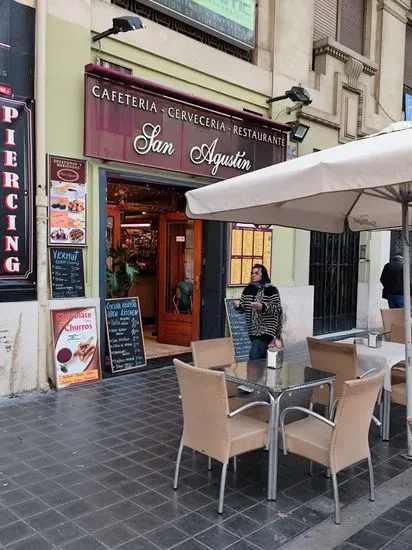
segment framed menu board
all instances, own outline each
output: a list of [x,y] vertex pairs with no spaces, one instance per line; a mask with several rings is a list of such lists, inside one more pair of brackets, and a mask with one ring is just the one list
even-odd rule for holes
[[115,373],[133,370],[146,365],[146,361],[140,305],[138,296],[129,298],[115,298],[106,300],[105,307],[106,326],[108,339],[110,359],[112,372]]
[[230,243],[229,266],[229,286],[242,286],[249,283],[252,266],[257,263],[263,264],[266,268],[270,277],[272,256],[272,231],[271,226],[256,226],[249,224],[232,223],[230,227]]
[[50,155],[48,175],[49,183],[48,193],[49,201],[49,245],[56,244],[60,246],[70,245],[85,246],[87,241],[87,161]]
[[51,288],[51,298],[72,298],[85,297],[85,279],[83,257],[83,248],[71,248],[49,247],[49,264]]

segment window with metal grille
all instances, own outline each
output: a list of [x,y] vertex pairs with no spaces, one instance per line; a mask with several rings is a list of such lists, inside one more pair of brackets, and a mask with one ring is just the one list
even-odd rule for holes
[[210,35],[205,32],[154,9],[144,5],[140,2],[136,0],[111,0],[111,3],[120,7],[128,10],[147,19],[159,24],[207,45],[248,62],[252,62],[252,51],[243,49],[214,36]]
[[314,34],[313,36],[315,41],[323,38],[329,38],[337,41],[343,45],[361,54],[364,52],[364,42],[365,20],[366,0],[315,0],[314,17]]
[[404,73],[404,84],[412,89],[412,24],[406,24],[405,50]]
[[100,65],[109,69],[117,71],[122,73],[125,74],[131,75],[132,73],[132,69],[115,63],[113,63],[103,59],[99,59],[99,63]]

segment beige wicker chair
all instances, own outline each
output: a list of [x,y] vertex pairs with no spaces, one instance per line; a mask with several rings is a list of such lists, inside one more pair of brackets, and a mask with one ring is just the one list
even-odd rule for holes
[[271,418],[269,424],[242,414],[247,410],[256,407],[272,408],[269,403],[262,401],[249,402],[235,411],[229,412],[229,408],[224,372],[196,368],[174,359],[182,401],[183,415],[183,432],[177,457],[173,486],[176,490],[178,485],[178,477],[183,448],[188,447],[215,459],[223,464],[221,478],[218,513],[223,513],[223,507],[226,475],[229,458],[257,449],[263,449],[269,445],[270,436],[273,432],[273,423]]
[[[235,358],[233,344],[231,338],[216,338],[218,339],[200,340],[191,342],[191,348],[194,366],[200,368],[211,368],[230,364],[235,362]],[[229,409],[234,410],[245,404],[246,401],[256,400],[259,397],[257,392],[244,396],[239,396],[238,391],[238,384],[226,380],[227,391],[229,399]],[[246,414],[260,420],[268,421],[269,417],[269,412],[265,409],[252,409]]]
[[[355,344],[350,344],[333,342],[307,337],[310,360],[312,368],[325,372],[330,372],[337,375],[333,383],[334,393],[334,400],[338,401],[342,395],[345,381],[358,378],[358,362]],[[327,386],[323,388],[316,388],[312,394],[312,403],[320,404],[327,407],[329,403],[329,391]]]
[[404,322],[404,308],[393,308],[391,309],[380,309],[381,314],[382,322],[384,330],[387,334],[386,333],[386,338],[388,341],[392,341],[391,328],[394,323],[401,324]]
[[[368,376],[362,379],[345,381],[342,394],[338,404],[335,421],[333,422],[310,410],[299,407],[289,407],[282,412],[280,419],[280,423],[282,439],[282,447],[285,455],[289,452],[305,457],[330,469],[333,485],[335,509],[335,523],[340,524],[340,510],[337,480],[337,473],[365,459],[368,461],[370,488],[370,501],[375,499],[373,471],[368,438],[372,416],[377,397],[383,385],[384,373],[380,373]],[[295,409],[310,415],[301,420],[285,425],[285,416]]]
[[[405,340],[405,325],[402,323],[393,323],[391,327],[390,337],[390,341],[392,342],[404,344]],[[392,369],[391,384],[394,385],[404,383],[406,379],[405,363],[402,361],[394,366]],[[403,312],[403,308],[401,311]]]
[[[200,368],[204,368],[208,369],[214,367],[231,364],[231,363],[235,362],[235,357],[233,345],[231,338],[218,338],[212,339],[194,341],[191,342],[191,348],[194,366]],[[236,384],[232,382],[227,382],[227,391],[229,397],[236,397],[238,393]]]

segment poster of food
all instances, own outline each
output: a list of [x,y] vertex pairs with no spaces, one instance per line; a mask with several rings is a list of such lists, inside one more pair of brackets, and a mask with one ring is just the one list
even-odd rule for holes
[[61,157],[49,156],[49,244],[86,246],[87,242],[87,165],[86,161]]
[[101,380],[100,358],[96,312],[96,307],[61,309],[51,310],[51,318],[53,335],[56,389],[60,389],[75,385]]

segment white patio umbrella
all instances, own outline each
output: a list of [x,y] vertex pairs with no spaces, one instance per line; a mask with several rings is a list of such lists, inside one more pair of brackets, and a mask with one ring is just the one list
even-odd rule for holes
[[[409,207],[412,203],[412,122],[399,122],[372,136],[275,165],[187,192],[187,215],[192,218],[234,222],[269,224],[308,230],[341,233],[347,225],[352,231],[359,231],[396,228],[402,226],[404,260],[403,264],[404,294],[405,305],[410,303],[409,222]],[[405,335],[407,415],[412,417],[412,366],[411,313],[409,307],[405,307]],[[412,457],[412,435],[408,428],[408,457]]]

